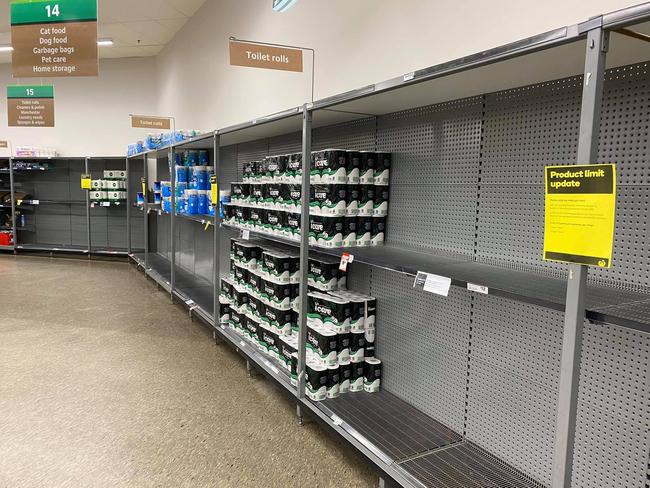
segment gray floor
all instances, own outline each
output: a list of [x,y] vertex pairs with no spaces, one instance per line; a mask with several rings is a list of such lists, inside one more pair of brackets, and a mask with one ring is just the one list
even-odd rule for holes
[[353,453],[339,445],[313,423],[301,428],[295,424],[294,406],[264,378],[248,378],[243,361],[225,345],[215,347],[208,329],[190,321],[185,310],[170,304],[169,298],[128,264],[0,255],[0,487],[299,487],[374,487],[376,478]]

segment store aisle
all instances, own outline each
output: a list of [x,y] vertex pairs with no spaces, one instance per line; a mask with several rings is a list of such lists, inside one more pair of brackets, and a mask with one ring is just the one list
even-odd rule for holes
[[301,428],[296,425],[293,405],[264,378],[247,378],[243,360],[226,346],[214,346],[210,332],[198,323],[192,323],[184,310],[171,304],[168,297],[128,264],[34,257],[0,256],[0,487],[257,487],[373,487],[376,478],[351,452],[341,447],[313,423]]

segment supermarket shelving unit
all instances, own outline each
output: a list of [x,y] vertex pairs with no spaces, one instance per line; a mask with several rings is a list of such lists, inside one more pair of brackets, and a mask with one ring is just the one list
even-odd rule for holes
[[[278,366],[212,317],[201,318],[296,401],[299,414],[313,417],[350,445],[378,470],[383,483],[409,487],[646,487],[648,482],[650,443],[650,389],[647,365],[650,354],[650,251],[646,245],[650,179],[648,168],[648,43],[630,35],[630,31],[650,34],[650,4],[644,4],[306,105],[217,131],[214,136],[219,189],[241,180],[243,163],[269,155],[301,151],[306,162],[313,150],[329,147],[392,152],[391,196],[385,247],[349,250],[356,258],[349,271],[348,286],[377,297],[377,355],[384,363],[381,394],[351,394],[316,404],[304,396],[305,316],[301,314],[300,383],[295,389]],[[546,164],[612,162],[618,163],[618,197],[613,268],[606,270],[584,268],[541,261],[544,217],[543,168]],[[227,274],[228,240],[240,233],[215,218],[214,283]],[[447,298],[413,289],[413,276],[419,271],[450,277],[453,285]],[[306,262],[310,250],[306,231],[300,243],[251,232],[252,236],[300,247],[302,265],[301,296],[307,297]],[[309,176],[303,172],[303,200],[309,195]],[[191,309],[196,300],[189,291],[185,304]],[[347,250],[318,250],[336,256]]]
[[[80,187],[80,178],[83,173],[91,173],[111,167],[124,168],[125,158],[97,157],[84,158],[78,157],[53,157],[49,158],[27,157],[8,158],[8,165],[0,168],[0,180],[4,175],[8,179],[12,202],[8,209],[12,216],[15,245],[5,249],[17,252],[44,252],[54,254],[71,254],[117,256],[128,256],[128,241],[125,211],[128,205],[98,208],[89,201],[87,192]],[[138,226],[134,231],[137,237],[136,248],[144,248],[141,242],[142,226]],[[30,163],[42,169],[26,169],[18,164],[22,161]],[[25,192],[28,196],[20,197],[20,192]]]
[[[9,158],[0,158],[0,193],[8,192],[11,198],[3,204],[1,199],[0,202],[0,229],[12,233],[12,240],[13,238],[14,221],[13,212],[13,193],[11,193],[11,176],[9,168],[10,163]],[[14,244],[8,245],[0,245],[0,251],[14,251]]]

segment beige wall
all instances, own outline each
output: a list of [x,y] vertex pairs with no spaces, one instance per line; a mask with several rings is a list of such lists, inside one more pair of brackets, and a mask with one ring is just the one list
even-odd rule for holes
[[240,38],[306,46],[316,48],[316,99],[321,98],[376,82],[563,26],[583,21],[592,16],[640,3],[627,0],[519,0],[299,0],[297,6],[285,13],[275,13],[270,9],[271,0],[208,0],[158,58],[159,112],[176,116],[180,126],[194,126],[214,129],[302,104],[310,98],[310,54],[305,55],[305,74],[299,74],[228,66],[228,37],[232,35]]
[[[130,128],[129,113],[155,113],[157,98],[155,59],[151,58],[100,59],[100,77],[41,79],[21,79],[21,83],[50,84],[55,85],[55,128],[8,128],[6,114],[6,96],[0,96],[0,111],[3,115],[0,121],[0,139],[9,139],[14,147],[22,145],[55,147],[63,156],[121,156],[126,154],[127,144],[144,136],[146,131]],[[0,83],[2,87],[17,82],[11,77],[11,64],[1,64],[0,69]]]

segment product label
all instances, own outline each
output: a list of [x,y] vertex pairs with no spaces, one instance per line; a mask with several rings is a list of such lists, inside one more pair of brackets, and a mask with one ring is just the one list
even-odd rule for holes
[[611,267],[616,209],[616,164],[604,164],[602,165],[584,165],[550,166],[545,168],[545,185],[546,191],[545,206],[544,260],[575,263],[606,268]]
[[483,294],[489,294],[489,288],[486,286],[473,284],[471,283],[467,283],[467,289],[470,291]]
[[423,272],[418,272],[414,282],[414,288],[420,288],[427,292],[447,297],[448,295],[451,284],[451,278]]

